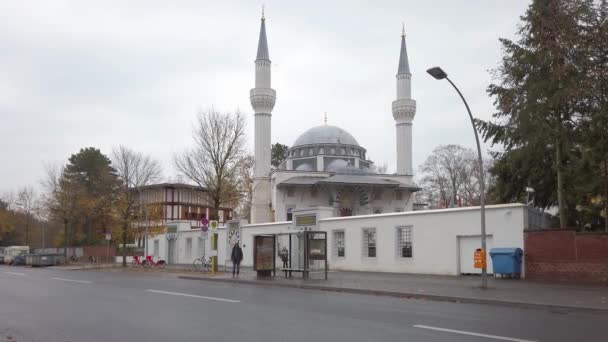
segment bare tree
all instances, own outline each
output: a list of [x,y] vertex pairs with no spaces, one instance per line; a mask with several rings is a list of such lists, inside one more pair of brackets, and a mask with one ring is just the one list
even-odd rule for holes
[[[137,198],[139,198],[139,208],[144,211],[145,216],[147,212],[146,207],[143,201],[143,197],[141,191],[143,186],[151,184],[161,178],[162,171],[159,163],[155,160],[138,152],[133,151],[127,147],[120,145],[112,151],[112,163],[117,172],[118,177],[122,182],[119,205],[117,210],[121,227],[122,259],[122,266],[126,268],[126,247],[129,236],[129,229],[134,224],[137,219],[141,225],[141,217],[138,218],[136,210],[137,204]],[[146,216],[144,224],[148,224]]]
[[[445,205],[450,202],[454,207],[458,201],[458,197],[463,191],[465,183],[474,184],[471,175],[473,173],[475,156],[474,151],[458,145],[439,145],[421,166],[420,170],[422,174],[421,182],[429,199],[441,201]],[[433,206],[436,204],[429,201],[429,205]],[[467,189],[471,191],[471,185]]]
[[219,209],[222,204],[228,202],[234,196],[234,192],[237,187],[238,173],[241,161],[245,154],[244,148],[245,142],[245,120],[241,112],[223,113],[211,109],[199,114],[193,132],[194,148],[174,157],[175,166],[182,175],[199,186],[207,188],[214,209],[213,216],[217,219]]
[[255,159],[253,155],[245,155],[238,163],[238,169],[236,174],[237,178],[234,182],[236,186],[233,198],[230,202],[234,204],[237,213],[239,217],[250,221],[251,215],[251,207],[254,189],[253,174]]
[[25,226],[24,245],[29,245],[29,229],[30,223],[36,200],[36,194],[34,188],[31,186],[26,186],[18,190],[17,196],[17,200],[16,204],[20,209],[20,210],[25,216]]
[[373,171],[379,174],[386,174],[388,170],[388,164],[386,163],[383,164],[378,166],[379,165],[374,164],[372,167],[372,171]]

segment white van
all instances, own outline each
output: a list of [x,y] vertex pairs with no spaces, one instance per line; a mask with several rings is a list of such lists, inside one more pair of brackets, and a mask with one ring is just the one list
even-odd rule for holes
[[4,248],[4,263],[9,264],[10,264],[13,259],[17,256],[24,254],[29,254],[29,246],[10,246]]

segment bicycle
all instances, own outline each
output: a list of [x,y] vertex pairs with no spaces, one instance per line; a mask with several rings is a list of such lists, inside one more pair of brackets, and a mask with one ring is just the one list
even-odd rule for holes
[[132,268],[136,268],[140,267],[144,268],[148,268],[146,265],[146,260],[145,260],[142,262],[139,257],[140,256],[133,256],[133,260],[131,263]]
[[203,257],[198,258],[193,261],[192,267],[193,271],[204,271],[209,272],[211,269],[211,263],[209,259],[205,258],[205,256],[201,256]]
[[81,258],[74,255],[73,254],[70,258],[70,262],[75,263],[79,263]]
[[143,261],[144,267],[148,268],[155,267],[162,269],[166,266],[166,261],[161,259],[156,262],[154,261],[152,256],[146,256],[146,259]]

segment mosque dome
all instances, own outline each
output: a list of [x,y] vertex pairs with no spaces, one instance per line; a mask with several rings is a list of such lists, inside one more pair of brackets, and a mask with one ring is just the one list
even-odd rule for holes
[[293,146],[324,144],[342,144],[346,145],[359,146],[359,145],[355,138],[349,133],[340,127],[329,125],[321,125],[309,129],[297,138]]

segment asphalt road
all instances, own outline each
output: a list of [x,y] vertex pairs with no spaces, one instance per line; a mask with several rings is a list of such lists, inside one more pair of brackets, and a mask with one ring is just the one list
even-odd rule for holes
[[608,341],[608,315],[558,312],[478,305],[412,300],[283,288],[272,288],[177,279],[173,277],[102,271],[69,271],[0,266],[0,341],[72,342],[87,341],[147,341],[332,341],[524,341]]

